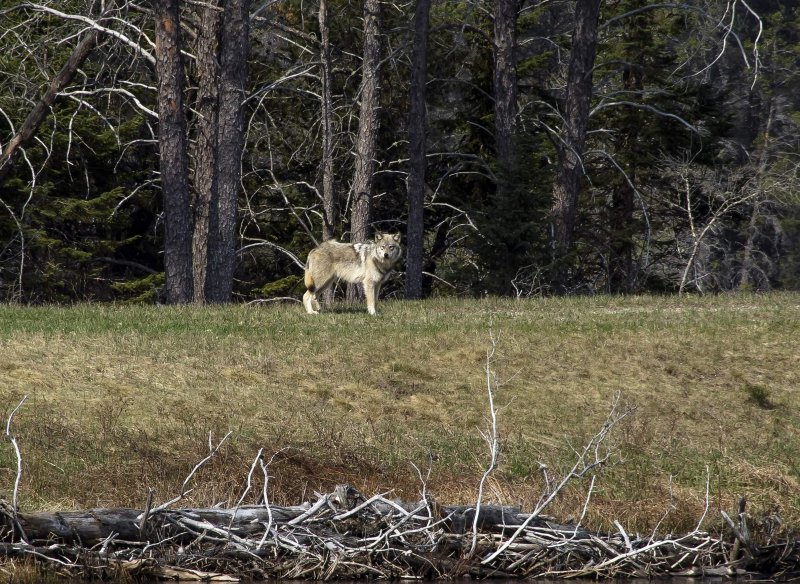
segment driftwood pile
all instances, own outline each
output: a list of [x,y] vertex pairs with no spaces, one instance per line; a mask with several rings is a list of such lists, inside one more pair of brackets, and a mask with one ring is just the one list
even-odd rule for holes
[[641,537],[627,534],[619,523],[614,533],[594,533],[577,526],[559,524],[547,517],[530,515],[511,507],[479,506],[477,522],[475,506],[440,506],[429,500],[412,506],[379,495],[367,498],[350,486],[341,486],[311,503],[290,507],[265,505],[220,509],[155,509],[146,511],[124,508],[55,513],[19,513],[8,503],[0,500],[0,556],[32,558],[63,574],[103,579],[120,573],[164,578],[221,581],[275,578],[291,579],[398,578],[450,579],[469,575],[475,578],[591,577],[598,578],[730,575],[756,575],[782,580],[800,575],[800,543],[796,540],[757,543],[750,536],[743,507],[737,522],[729,518],[727,534],[714,535],[697,530],[681,537]]

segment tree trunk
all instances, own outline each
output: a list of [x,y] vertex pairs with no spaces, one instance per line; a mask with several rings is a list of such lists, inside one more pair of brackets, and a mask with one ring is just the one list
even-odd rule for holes
[[613,187],[612,196],[612,205],[610,216],[609,282],[609,291],[613,293],[629,294],[634,292],[635,286],[635,277],[633,259],[634,194],[634,190],[627,181],[623,181]]
[[553,202],[551,210],[552,232],[552,243],[554,267],[553,286],[558,293],[565,293],[569,269],[567,259],[572,246],[577,213],[577,203],[583,167],[582,161],[593,85],[592,74],[596,53],[597,34],[600,0],[577,0],[575,12],[575,27],[568,68],[564,122],[559,150],[559,165],[553,188]]
[[409,174],[407,186],[408,194],[408,209],[405,296],[410,299],[422,298],[422,279],[424,240],[424,200],[426,161],[426,83],[429,18],[431,0],[417,0],[414,18],[414,35],[410,93],[409,132]]
[[515,60],[516,26],[518,11],[518,0],[494,0],[493,48],[493,90],[496,172],[497,179],[491,201],[492,210],[490,222],[494,231],[489,240],[492,248],[489,266],[494,273],[495,292],[508,293],[511,287],[510,283],[518,268],[518,250],[526,245],[519,240],[518,226],[521,219],[516,199],[518,186],[514,149],[516,117],[517,85]]
[[163,0],[153,2],[155,20],[156,56],[156,67],[158,79],[159,142],[161,182],[164,212],[165,235],[164,240],[165,293],[167,303],[190,303],[193,297],[192,264],[192,222],[188,186],[188,162],[185,113],[183,101],[184,78],[179,15],[179,0]]
[[209,0],[209,5],[202,9],[202,13],[199,32],[196,43],[196,74],[197,94],[195,108],[197,115],[194,155],[195,160],[193,209],[194,213],[193,250],[194,302],[204,303],[207,278],[209,237],[210,208],[217,205],[216,161],[219,85],[219,66],[220,38],[222,15],[216,0]]
[[211,207],[209,252],[209,274],[206,287],[206,301],[225,304],[231,300],[237,240],[238,197],[241,177],[241,160],[244,138],[243,104],[246,92],[249,33],[249,0],[225,0],[224,5],[220,59],[221,71],[219,97],[216,168],[218,205]]
[[322,135],[322,187],[324,214],[322,235],[323,241],[335,237],[336,211],[337,206],[334,188],[333,146],[332,109],[332,72],[327,0],[320,0],[319,13],[319,19],[321,47],[320,54],[322,90],[321,95]]
[[363,242],[367,240],[371,213],[371,201],[375,163],[375,155],[379,125],[378,113],[379,103],[379,85],[378,72],[380,57],[380,41],[379,37],[380,17],[380,2],[376,0],[365,0],[364,9],[363,57],[362,68],[361,97],[358,136],[357,134],[355,169],[353,183],[353,207],[351,213],[351,242]]
[[[379,0],[364,0],[364,15],[362,75],[360,94],[361,99],[358,132],[355,148],[356,152],[355,167],[352,190],[351,229],[351,242],[364,242],[368,240],[371,218],[372,195],[377,137],[379,126],[378,112],[379,104],[379,81],[380,43],[379,36],[381,9]],[[347,297],[350,301],[362,295],[355,285],[348,285]]]
[[493,74],[496,154],[501,178],[506,176],[512,168],[514,156],[513,141],[516,113],[517,85],[515,59],[516,27],[517,17],[517,0],[497,0],[495,4],[494,29],[494,70]]

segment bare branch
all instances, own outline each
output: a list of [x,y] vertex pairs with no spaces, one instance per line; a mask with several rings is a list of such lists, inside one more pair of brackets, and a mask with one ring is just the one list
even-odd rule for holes
[[481,564],[485,565],[491,562],[508,549],[520,535],[542,512],[556,497],[567,484],[574,479],[582,477],[606,462],[610,454],[600,455],[599,448],[614,427],[625,418],[632,413],[633,409],[629,407],[619,412],[619,393],[612,400],[611,410],[605,422],[601,428],[589,441],[577,455],[574,465],[553,490],[542,500],[537,504],[535,508],[527,518],[502,545],[482,560]]
[[640,109],[644,109],[661,116],[676,120],[692,132],[699,134],[700,130],[679,116],[671,113],[660,110],[647,104],[628,101],[622,101],[604,102],[602,101],[590,111],[590,116],[603,109],[622,105]]
[[[93,30],[108,35],[121,41],[143,57],[153,66],[155,66],[155,57],[138,43],[127,36],[117,31],[102,25],[100,20],[104,21],[108,20],[121,23],[127,26],[133,26],[128,22],[121,19],[107,17],[95,20],[82,15],[70,14],[44,5],[26,2],[15,6],[14,9],[27,9],[47,13],[68,20],[73,20],[82,22],[86,24]],[[140,37],[145,38],[153,49],[155,45],[140,29],[136,29]]]
[[[150,515],[158,513],[166,509],[175,503],[181,500],[191,492],[191,489],[187,489],[187,485],[197,471],[207,462],[215,456],[224,443],[231,435],[233,431],[229,431],[214,448],[211,444],[211,433],[209,433],[209,453],[206,457],[196,464],[184,480],[180,490],[180,494],[172,499],[152,509]],[[141,521],[143,516],[139,516],[136,521]]]

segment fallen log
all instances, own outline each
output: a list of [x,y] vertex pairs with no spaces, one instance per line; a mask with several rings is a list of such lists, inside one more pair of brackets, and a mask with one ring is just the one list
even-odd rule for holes
[[[379,495],[367,498],[350,486],[343,486],[301,506],[242,506],[224,509],[156,509],[151,511],[123,508],[47,513],[22,513],[0,500],[0,556],[28,558],[80,577],[103,578],[122,572],[163,578],[227,581],[238,578],[255,579],[411,578],[450,579],[468,575],[477,578],[502,577],[660,577],[674,575],[755,575],[777,579],[800,575],[800,543],[794,538],[779,544],[753,546],[754,555],[731,562],[732,539],[699,531],[665,539],[631,537],[618,525],[617,532],[594,533],[575,525],[565,525],[543,516],[532,517],[513,507],[481,505],[477,523],[479,533],[473,534],[475,506],[442,506],[428,500],[412,503],[391,500]],[[471,554],[473,537],[477,544]]]
[[95,509],[90,511],[18,513],[16,525],[11,525],[24,541],[44,543],[54,541],[65,543],[83,543],[93,545],[115,534],[122,539],[135,540],[139,538],[139,530],[135,522],[141,511],[130,509],[120,508],[116,509]]
[[[141,524],[143,510],[127,508],[100,508],[82,511],[18,513],[15,531],[22,539],[31,543],[45,543],[55,541],[70,544],[96,545],[110,537],[128,541],[139,541],[142,533],[154,532],[167,537],[180,537],[188,535],[175,526],[186,520],[195,520],[248,537],[262,530],[261,524],[271,519],[277,523],[285,523],[298,516],[306,510],[301,507],[283,507],[246,506],[233,509],[180,509],[151,514],[146,525]],[[6,529],[11,529],[15,524],[6,522]]]

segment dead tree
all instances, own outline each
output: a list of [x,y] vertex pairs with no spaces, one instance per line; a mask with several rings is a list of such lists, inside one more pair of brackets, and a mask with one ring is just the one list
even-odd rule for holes
[[[4,180],[11,168],[11,162],[14,155],[19,148],[23,148],[34,136],[56,100],[59,94],[72,80],[78,70],[97,45],[100,33],[97,29],[90,29],[72,52],[66,62],[55,76],[37,104],[33,108],[13,138],[5,145],[0,156],[0,184]],[[114,2],[110,2],[106,9],[107,13],[111,8]],[[102,16],[97,22],[102,23]]]
[[[744,499],[740,503],[737,522],[722,510],[730,534],[713,535],[701,529],[709,509],[709,484],[706,480],[705,508],[694,530],[684,535],[629,534],[618,520],[610,532],[594,532],[576,523],[562,524],[542,512],[573,481],[591,476],[583,512],[591,499],[597,472],[612,455],[606,441],[611,431],[631,412],[615,398],[606,421],[577,454],[574,464],[561,479],[545,477],[545,490],[531,513],[510,506],[481,504],[481,492],[475,505],[441,505],[428,498],[423,480],[422,499],[416,502],[397,501],[381,493],[367,497],[352,486],[344,485],[297,506],[277,506],[269,503],[269,461],[259,449],[247,476],[246,487],[234,505],[226,508],[175,508],[191,491],[190,484],[200,467],[217,454],[230,433],[214,447],[209,439],[209,453],[186,476],[178,496],[156,506],[151,488],[145,509],[111,508],[58,512],[20,512],[16,502],[19,479],[15,484],[12,503],[0,498],[0,557],[31,558],[63,575],[99,578],[123,572],[133,575],[235,582],[240,577],[329,580],[361,577],[451,579],[468,575],[474,578],[592,577],[597,578],[734,575],[760,575],[784,580],[800,574],[800,545],[796,540],[774,541],[771,535],[759,542],[749,524]],[[496,465],[498,444],[491,363],[494,342],[486,364],[491,426],[486,436],[493,457],[480,486]],[[12,417],[24,403],[24,398],[9,416],[0,441],[10,441],[15,450],[18,479],[23,460],[11,430]],[[260,505],[242,504],[261,482]]]

